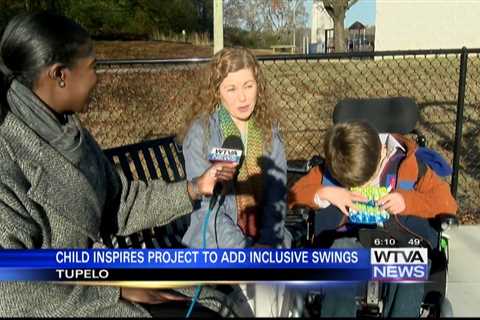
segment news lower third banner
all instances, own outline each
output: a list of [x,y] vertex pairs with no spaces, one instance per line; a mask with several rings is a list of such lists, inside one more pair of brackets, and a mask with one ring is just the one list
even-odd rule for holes
[[428,279],[428,262],[427,249],[419,248],[377,248],[375,249],[86,249],[0,250],[0,281],[206,281],[352,281],[371,280],[394,281],[424,281]]

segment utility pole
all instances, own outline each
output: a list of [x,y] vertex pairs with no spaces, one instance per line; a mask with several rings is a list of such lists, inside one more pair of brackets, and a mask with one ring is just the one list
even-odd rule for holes
[[296,13],[297,3],[295,2],[293,10],[293,45],[295,48],[296,50]]
[[214,2],[214,54],[223,49],[224,44],[223,39],[223,0],[213,0]]

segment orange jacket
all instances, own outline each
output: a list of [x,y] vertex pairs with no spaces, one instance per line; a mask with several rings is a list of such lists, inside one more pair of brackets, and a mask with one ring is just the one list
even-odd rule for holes
[[[412,215],[424,218],[431,218],[441,213],[446,213],[455,214],[457,210],[457,204],[450,192],[449,185],[438,177],[433,170],[427,167],[425,174],[421,177],[415,185],[413,190],[394,189],[404,197],[406,208],[400,215]],[[320,168],[317,166],[310,170],[310,172],[295,183],[289,192],[288,201],[289,208],[296,206],[306,206],[312,208],[318,208],[314,201],[314,195],[322,186],[322,182],[323,174]],[[414,141],[401,135],[393,135],[406,148],[407,152],[406,156],[399,166],[398,172],[397,181],[417,181],[419,172],[418,166],[415,154],[417,146]]]

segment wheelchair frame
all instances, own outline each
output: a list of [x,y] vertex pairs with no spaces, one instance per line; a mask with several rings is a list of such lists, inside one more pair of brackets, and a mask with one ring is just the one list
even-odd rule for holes
[[[418,145],[425,148],[427,143],[426,137],[419,130],[415,129],[418,117],[418,107],[413,99],[405,97],[394,97],[392,98],[358,99],[346,99],[339,102],[335,107],[333,118],[334,123],[355,120],[367,120],[380,132],[395,132],[403,134],[414,134]],[[420,314],[429,317],[452,316],[451,304],[446,297],[446,292],[448,272],[448,237],[443,233],[452,225],[457,225],[458,221],[456,217],[450,214],[441,214],[429,220],[431,226],[436,230],[438,235],[436,249],[431,251],[432,263],[429,276],[430,281],[425,285],[425,294],[421,308]],[[383,304],[382,299],[378,299],[380,290],[378,282],[368,282],[366,295],[362,297],[363,303],[357,316],[366,317],[378,317],[382,315]],[[314,156],[301,167],[295,169],[295,172],[305,174],[314,166],[323,164],[323,159],[319,156]],[[314,225],[313,218],[315,214],[313,209],[309,215],[310,219],[309,224]],[[310,297],[307,301],[315,301],[316,299]],[[403,120],[396,121],[397,117]],[[370,118],[368,114],[374,114]]]

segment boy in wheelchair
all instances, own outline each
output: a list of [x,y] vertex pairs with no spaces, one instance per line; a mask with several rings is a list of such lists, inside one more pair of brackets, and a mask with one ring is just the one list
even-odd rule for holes
[[[372,238],[364,238],[365,230],[383,232],[394,238],[398,246],[406,247],[409,238],[419,239],[426,247],[435,248],[435,231],[430,227],[427,219],[432,218],[441,213],[456,213],[457,206],[447,183],[440,179],[430,167],[432,153],[425,154],[417,151],[417,146],[414,141],[402,135],[379,133],[374,127],[363,121],[348,121],[334,125],[328,132],[324,141],[325,165],[314,167],[292,187],[289,197],[289,207],[306,206],[315,209],[320,209],[316,216],[315,237],[314,242],[316,246],[329,247],[370,247],[374,245]],[[404,284],[390,283],[384,285],[385,300],[380,313],[386,316],[405,316],[418,317],[424,293],[423,284]],[[325,287],[321,306],[321,316],[355,316],[357,311],[356,299],[366,291],[366,282],[337,287]],[[383,187],[384,195],[377,194],[374,199],[367,199],[365,192],[353,192],[352,188],[357,191],[365,191],[367,187]]]

